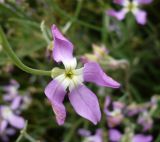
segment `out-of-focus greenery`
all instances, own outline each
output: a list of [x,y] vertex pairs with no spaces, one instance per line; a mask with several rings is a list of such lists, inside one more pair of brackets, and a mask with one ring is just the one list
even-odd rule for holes
[[[50,26],[54,23],[60,28],[75,46],[74,50],[76,57],[80,58],[83,54],[92,52],[92,43],[103,44],[107,47],[111,56],[117,59],[126,59],[129,63],[129,67],[125,70],[118,69],[116,70],[108,70],[108,74],[121,83],[122,87],[117,90],[106,88],[99,88],[89,84],[88,86],[98,95],[101,106],[101,110],[103,110],[104,99],[106,95],[112,96],[114,100],[122,99],[126,104],[136,101],[134,102],[142,103],[149,100],[152,95],[156,94],[160,94],[160,18],[159,9],[160,1],[156,0],[151,4],[143,7],[148,12],[148,21],[145,26],[137,25],[133,16],[129,14],[124,21],[119,21],[106,15],[104,11],[111,7],[115,7],[111,1],[103,0],[22,0],[9,0],[4,3],[0,3],[0,25],[2,26],[13,49],[19,58],[27,65],[34,68],[48,70],[57,65],[50,59],[46,58],[46,50],[49,43],[46,41],[41,29],[43,20],[51,42]],[[97,128],[101,128],[106,129],[105,115],[103,113],[103,118],[97,126],[93,126],[91,123],[77,115],[72,108],[68,100],[65,100],[65,104],[67,108],[68,116],[64,126],[59,126],[56,124],[54,115],[50,106],[44,94],[44,88],[51,79],[51,78],[43,76],[33,76],[22,71],[12,64],[13,63],[1,48],[0,55],[0,87],[8,83],[10,79],[16,79],[20,84],[20,91],[28,91],[31,93],[33,100],[32,104],[28,110],[23,113],[23,115],[28,122],[28,132],[34,139],[50,142],[59,142],[63,140],[66,142],[77,142],[82,140],[77,133],[78,128],[85,128],[93,131]],[[157,135],[160,131],[160,126],[155,124],[151,132],[157,139]],[[111,31],[109,30],[111,22],[119,29],[116,31]],[[12,138],[13,142],[19,134]],[[0,102],[3,94],[1,89]],[[102,67],[107,70],[107,65]],[[7,71],[13,67],[12,71]],[[106,140],[107,142],[107,136],[104,136]],[[66,31],[67,25],[69,27]]]

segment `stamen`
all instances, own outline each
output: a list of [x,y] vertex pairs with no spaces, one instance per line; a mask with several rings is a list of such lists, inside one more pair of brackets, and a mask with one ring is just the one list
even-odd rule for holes
[[65,72],[65,76],[71,79],[72,79],[72,78],[74,74],[72,70],[69,70]]

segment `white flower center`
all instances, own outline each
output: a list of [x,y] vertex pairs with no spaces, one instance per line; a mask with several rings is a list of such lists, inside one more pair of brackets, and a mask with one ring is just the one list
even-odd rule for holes
[[12,94],[17,94],[17,87],[13,86],[11,86],[10,91]]
[[12,110],[8,107],[3,107],[2,112],[2,117],[5,119],[7,119],[13,115],[13,114]]
[[56,80],[62,84],[62,85],[65,89],[69,88],[70,92],[72,90],[80,84],[82,84],[83,80],[83,68],[77,69],[76,70],[77,63],[75,58],[73,59],[72,60],[63,62],[63,63],[65,67],[65,71],[60,75],[55,78],[55,80]]
[[121,115],[121,110],[120,109],[116,109],[109,114],[114,117],[117,116]]
[[132,1],[126,0],[123,5],[125,11],[130,12],[134,13],[133,14],[137,11],[139,6],[137,2],[138,1]]

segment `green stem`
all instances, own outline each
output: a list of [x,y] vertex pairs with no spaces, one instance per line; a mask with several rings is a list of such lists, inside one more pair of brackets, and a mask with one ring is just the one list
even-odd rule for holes
[[38,142],[30,136],[26,131],[27,131],[28,122],[26,121],[25,127],[21,130],[20,134],[16,141],[16,142],[20,142],[23,138],[25,138],[31,142]]
[[[76,19],[74,19],[73,22],[79,23],[78,24],[86,27],[97,31],[101,31],[101,28],[97,26],[95,26],[89,23],[87,23],[83,21]],[[73,17],[68,14],[58,6],[57,6],[55,1],[53,1],[53,5],[54,11],[55,9],[58,13],[59,11],[59,14],[66,18],[67,18],[72,21],[72,18]],[[77,12],[78,14],[78,9]]]
[[21,61],[16,55],[12,49],[8,41],[7,40],[7,39],[1,27],[0,28],[0,44],[2,44],[3,48],[8,55],[16,66],[20,68],[22,70],[28,73],[36,75],[42,75],[51,76],[51,71],[47,71],[35,69],[33,69],[23,64]]
[[70,29],[75,20],[77,20],[81,10],[82,6],[83,0],[78,0],[77,2],[76,11],[75,9],[75,14],[72,19],[68,22],[67,22],[62,31],[63,31],[64,34],[66,34],[66,33],[69,29],[69,27]]
[[41,23],[40,27],[42,32],[43,36],[47,43],[49,45],[51,41],[48,36],[47,33],[45,25],[45,21],[43,20]]
[[69,131],[67,136],[64,138],[64,142],[71,142],[72,137],[74,134],[78,126],[82,123],[82,119],[79,119],[74,125],[74,127],[73,125],[70,131]]
[[31,142],[38,142],[36,140],[32,138],[29,134],[25,132],[24,135],[25,138]]

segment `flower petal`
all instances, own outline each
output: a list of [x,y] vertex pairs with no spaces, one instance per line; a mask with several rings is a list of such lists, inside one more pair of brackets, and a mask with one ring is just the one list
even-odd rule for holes
[[134,0],[136,1],[140,4],[149,4],[154,0]]
[[53,55],[54,60],[57,62],[61,62],[72,59],[73,57],[73,45],[69,40],[65,38],[56,26],[57,25],[53,25],[52,28],[52,33],[54,40]]
[[138,134],[134,136],[132,141],[135,142],[151,142],[153,138],[152,137],[151,135],[147,135],[147,136],[140,134]]
[[69,95],[69,99],[73,107],[78,114],[83,117],[89,120],[96,125],[98,121],[99,122],[101,118],[101,116],[100,107],[98,101],[98,100],[94,93],[89,90],[88,88],[83,85],[79,85],[78,87],[71,91]]
[[109,133],[108,136],[109,134],[109,139],[110,141],[119,142],[121,139],[122,135],[118,130],[114,129],[110,129],[108,133]]
[[114,17],[118,20],[123,20],[124,19],[127,12],[127,11],[123,9],[119,11],[117,11],[110,9],[111,10],[107,10],[106,13],[108,15]]
[[140,25],[145,25],[147,21],[147,13],[145,11],[141,10],[140,11],[139,9],[134,12],[134,13],[137,23],[142,24]]
[[6,133],[7,135],[11,136],[16,134],[16,130],[13,128],[7,128]]
[[121,5],[125,5],[124,4],[126,0],[114,0],[114,3]]
[[18,97],[15,97],[11,104],[11,109],[14,110],[18,109],[18,107],[20,107],[22,99],[22,97],[20,96],[16,96]]
[[4,132],[7,127],[8,124],[6,120],[2,120],[1,122],[0,120],[0,134]]
[[56,116],[57,123],[60,125],[63,125],[66,117],[66,112],[64,104],[63,106],[63,101],[66,93],[64,87],[62,87],[60,83],[58,81],[54,80],[52,80],[47,86],[45,89],[45,94],[51,103],[53,110]]
[[23,117],[18,116],[14,114],[13,113],[10,117],[9,116],[7,120],[9,121],[10,125],[14,126],[15,128],[22,129],[25,125],[25,121]]
[[103,86],[115,88],[119,88],[120,86],[121,85],[110,77],[105,74],[99,65],[100,64],[98,64],[94,62],[88,62],[90,63],[86,63],[84,66],[84,73],[83,71],[84,80],[88,82],[92,82],[98,85]]
[[91,135],[91,132],[88,130],[81,128],[78,130],[78,133],[80,136],[87,137]]

